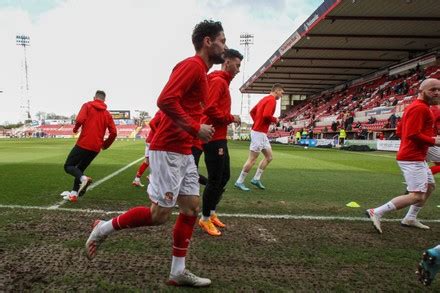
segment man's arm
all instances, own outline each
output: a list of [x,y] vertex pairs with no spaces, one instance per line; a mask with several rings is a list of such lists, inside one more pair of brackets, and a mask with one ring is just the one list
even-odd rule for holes
[[200,123],[191,118],[183,109],[180,103],[185,93],[190,89],[194,82],[199,82],[201,73],[200,72],[201,69],[197,68],[197,65],[187,62],[174,69],[167,84],[162,91],[158,99],[157,104],[160,110],[173,120],[177,125],[195,137],[200,129]]
[[408,125],[407,137],[412,140],[418,143],[427,145],[432,146],[435,144],[435,138],[425,134],[421,133],[424,122],[427,116],[432,114],[428,111],[428,112],[423,109],[418,108],[414,108],[414,109],[411,113],[407,113],[406,118],[407,118],[406,125]]
[[87,103],[83,104],[76,118],[76,122],[74,127],[73,129],[73,133],[77,133],[79,129],[83,124],[85,121],[87,117],[88,110]]
[[267,102],[264,106],[263,117],[264,121],[272,123],[277,123],[278,121],[279,120],[275,117],[273,117],[273,115],[275,111],[276,105],[276,101],[274,100],[267,100]]
[[106,150],[107,149],[109,148],[116,138],[117,136],[117,131],[115,126],[114,121],[111,115],[107,112],[108,113],[107,120],[107,129],[109,130],[109,134],[108,138],[104,141],[102,149]]

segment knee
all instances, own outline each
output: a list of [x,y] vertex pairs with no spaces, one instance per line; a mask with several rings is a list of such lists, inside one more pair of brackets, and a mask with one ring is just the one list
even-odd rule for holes
[[273,156],[271,155],[270,155],[266,157],[266,159],[268,163],[272,161],[273,160]]
[[70,166],[66,164],[64,164],[64,170],[67,174],[69,170],[69,168]]
[[411,193],[412,199],[413,197],[414,204],[417,204],[424,203],[424,202],[426,199],[426,193],[418,192],[413,192],[415,193]]
[[153,211],[152,212],[152,221],[153,225],[160,225],[165,223],[169,220],[171,212],[171,210],[157,209]]

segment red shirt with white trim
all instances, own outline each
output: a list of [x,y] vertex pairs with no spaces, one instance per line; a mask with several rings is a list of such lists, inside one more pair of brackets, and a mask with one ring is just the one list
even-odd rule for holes
[[226,139],[228,125],[234,121],[234,117],[231,113],[231,99],[229,87],[232,78],[231,74],[225,71],[214,71],[208,75],[208,86],[209,86],[207,102],[204,110],[201,122],[208,125],[213,125],[215,132],[211,140],[210,141],[222,140]]
[[429,106],[424,100],[417,99],[405,109],[401,122],[399,123],[398,130],[401,141],[400,147],[397,156],[397,160],[404,161],[424,161],[426,157],[429,146],[433,146],[435,142],[434,136],[434,118]]
[[208,68],[202,58],[196,55],[182,61],[175,66],[167,83],[161,93],[156,104],[163,113],[161,121],[150,145],[150,150],[166,151],[179,153],[187,155],[191,154],[191,149],[194,139],[197,135],[201,126],[200,121],[202,114],[202,105],[204,104],[208,91],[207,74]]
[[253,108],[250,113],[252,119],[253,119],[254,123],[252,127],[252,130],[260,132],[267,133],[271,123],[276,123],[277,119],[273,115],[275,111],[276,107],[276,99],[273,95],[268,95],[260,100]]

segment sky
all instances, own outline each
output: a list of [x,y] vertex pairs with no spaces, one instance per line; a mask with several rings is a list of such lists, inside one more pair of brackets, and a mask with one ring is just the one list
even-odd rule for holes
[[[33,119],[38,111],[68,116],[78,112],[82,104],[92,99],[96,90],[101,89],[107,93],[106,102],[109,110],[130,110],[136,115],[136,110],[146,111],[153,115],[157,110],[156,101],[175,64],[195,53],[190,37],[195,24],[205,19],[219,20],[223,24],[228,46],[244,53],[244,48],[240,43],[240,33],[254,33],[254,43],[250,48],[249,60],[245,65],[245,79],[252,75],[311,14],[321,4],[322,0],[164,0],[157,1],[144,0],[0,0],[0,124],[20,122],[24,118],[22,106],[25,100],[23,92],[24,80],[24,48],[16,45],[16,35],[29,35],[31,44],[26,49],[28,69],[30,111]],[[239,89],[243,82],[243,71],[231,82],[232,114],[240,114],[241,96]],[[251,106],[257,103],[262,95],[251,95]],[[210,70],[220,69],[217,65]]]

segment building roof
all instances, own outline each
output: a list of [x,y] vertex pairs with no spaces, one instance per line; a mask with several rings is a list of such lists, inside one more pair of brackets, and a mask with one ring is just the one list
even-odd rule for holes
[[246,93],[267,93],[274,83],[282,83],[285,87],[286,94],[315,95],[338,86],[412,59],[420,56],[429,57],[438,53],[440,46],[440,1],[434,0],[326,0],[241,87],[240,91]]

